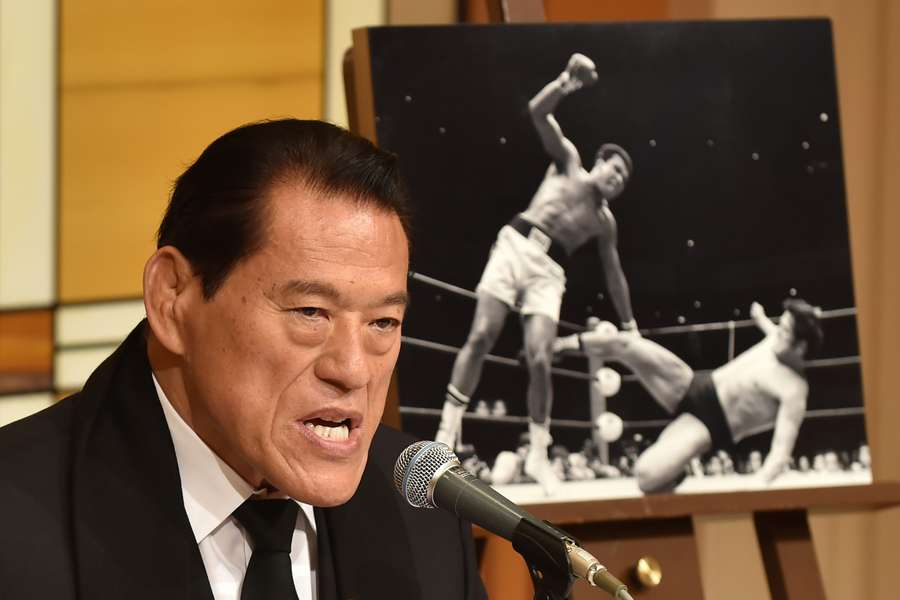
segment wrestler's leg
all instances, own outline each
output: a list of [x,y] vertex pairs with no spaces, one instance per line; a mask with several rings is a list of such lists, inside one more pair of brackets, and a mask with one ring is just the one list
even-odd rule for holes
[[641,454],[635,466],[635,472],[639,488],[646,493],[670,492],[678,484],[685,469],[693,457],[698,456],[709,450],[712,444],[710,432],[698,418],[691,414],[683,413],[670,423],[663,431],[657,441]]
[[527,403],[529,414],[533,422],[544,423],[549,418],[552,407],[553,393],[551,377],[552,357],[551,347],[557,331],[557,323],[547,316],[539,314],[523,316],[523,323],[525,356],[529,374],[529,381],[527,395]]
[[487,293],[479,293],[475,312],[468,337],[463,347],[456,357],[452,371],[450,383],[466,396],[470,396],[476,388],[480,379],[485,356],[492,350],[505,323],[509,308],[505,303]]
[[657,402],[670,413],[674,413],[687,390],[693,377],[693,371],[685,362],[672,352],[655,342],[639,336],[616,330],[611,326],[587,331],[580,334],[559,338],[553,345],[555,351],[564,352],[568,350],[578,349],[608,361],[619,362],[628,367]]
[[503,327],[510,307],[490,294],[481,292],[478,296],[475,313],[467,340],[455,359],[442,411],[441,421],[435,439],[455,448],[461,425],[462,416],[466,409],[471,395],[479,383],[485,356],[491,351]]
[[523,317],[524,342],[526,361],[529,373],[527,400],[529,415],[530,448],[525,463],[525,473],[539,481],[547,495],[553,495],[560,482],[550,465],[547,450],[552,441],[549,431],[549,421],[553,400],[553,393],[551,377],[552,355],[552,344],[556,336],[557,328],[556,321],[543,314],[531,314]]

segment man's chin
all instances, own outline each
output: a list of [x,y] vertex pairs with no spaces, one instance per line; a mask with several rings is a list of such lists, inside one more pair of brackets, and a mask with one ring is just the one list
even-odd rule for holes
[[345,473],[326,473],[318,472],[312,476],[305,477],[300,481],[289,481],[278,487],[291,497],[298,501],[322,508],[337,506],[344,504],[354,495],[360,483],[364,466],[358,470],[338,469]]

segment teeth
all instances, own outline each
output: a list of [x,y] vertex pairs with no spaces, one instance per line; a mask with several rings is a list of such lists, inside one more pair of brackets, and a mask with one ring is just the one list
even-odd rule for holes
[[347,426],[343,424],[337,424],[333,427],[314,424],[308,421],[305,425],[321,438],[330,440],[341,441],[348,439],[349,435],[349,430]]

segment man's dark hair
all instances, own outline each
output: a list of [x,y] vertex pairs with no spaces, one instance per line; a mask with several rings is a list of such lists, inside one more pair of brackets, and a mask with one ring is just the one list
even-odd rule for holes
[[601,159],[605,161],[616,155],[620,156],[625,163],[628,172],[627,175],[626,180],[630,180],[633,173],[633,163],[631,158],[627,151],[619,145],[612,143],[604,143],[598,150],[596,154],[596,159]]
[[822,310],[813,306],[804,300],[796,298],[788,298],[783,303],[783,307],[793,318],[793,333],[794,343],[806,341],[806,357],[813,355],[822,347],[824,335],[820,320]]
[[168,207],[159,229],[157,247],[172,245],[188,259],[202,280],[204,298],[211,299],[237,263],[258,250],[262,244],[267,212],[267,198],[273,187],[280,184],[297,183],[323,198],[347,197],[363,205],[370,204],[396,214],[409,238],[409,208],[407,194],[400,177],[396,156],[380,150],[367,140],[334,125],[319,121],[286,119],[248,124],[224,134],[209,145],[198,158],[176,181]]

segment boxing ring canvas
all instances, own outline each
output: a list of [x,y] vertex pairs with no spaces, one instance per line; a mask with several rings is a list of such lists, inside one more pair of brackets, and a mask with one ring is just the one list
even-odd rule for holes
[[[590,175],[598,147],[613,142],[628,154],[619,196],[599,194],[593,200],[613,213],[614,241],[632,314],[623,316],[622,292],[610,290],[609,263],[593,238],[568,256],[554,255],[566,278],[557,333],[560,337],[594,329],[598,319],[626,329],[632,316],[643,337],[685,364],[694,379],[672,379],[662,394],[682,397],[686,384],[705,374],[722,411],[711,421],[696,417],[710,431],[724,418],[730,444],[711,434],[712,442],[684,461],[670,489],[683,493],[870,483],[871,475],[865,425],[831,29],[825,20],[376,28],[367,30],[375,129],[378,145],[398,154],[414,201],[414,232],[410,282],[412,303],[406,319],[398,375],[403,429],[423,438],[435,438],[453,367],[473,328],[479,282],[501,229],[529,208],[548,175],[566,170],[534,122],[539,91],[560,88],[548,107],[562,136],[575,148],[585,172]],[[463,419],[458,451],[469,467],[520,503],[638,496],[641,459],[682,412],[685,403],[668,408],[616,354],[566,353],[553,357],[550,463],[563,483],[550,495],[522,470],[528,446],[530,359],[523,358],[523,307],[513,306],[484,364]],[[806,300],[824,335],[817,350],[808,338],[797,363],[767,350],[768,370],[743,356],[763,340],[795,346],[798,325],[779,334],[785,300]],[[759,478],[782,412],[789,391],[804,396],[786,464],[769,484]],[[515,234],[551,253],[554,233],[527,220]],[[774,405],[744,423],[757,398]],[[674,428],[674,447],[694,443]]]

